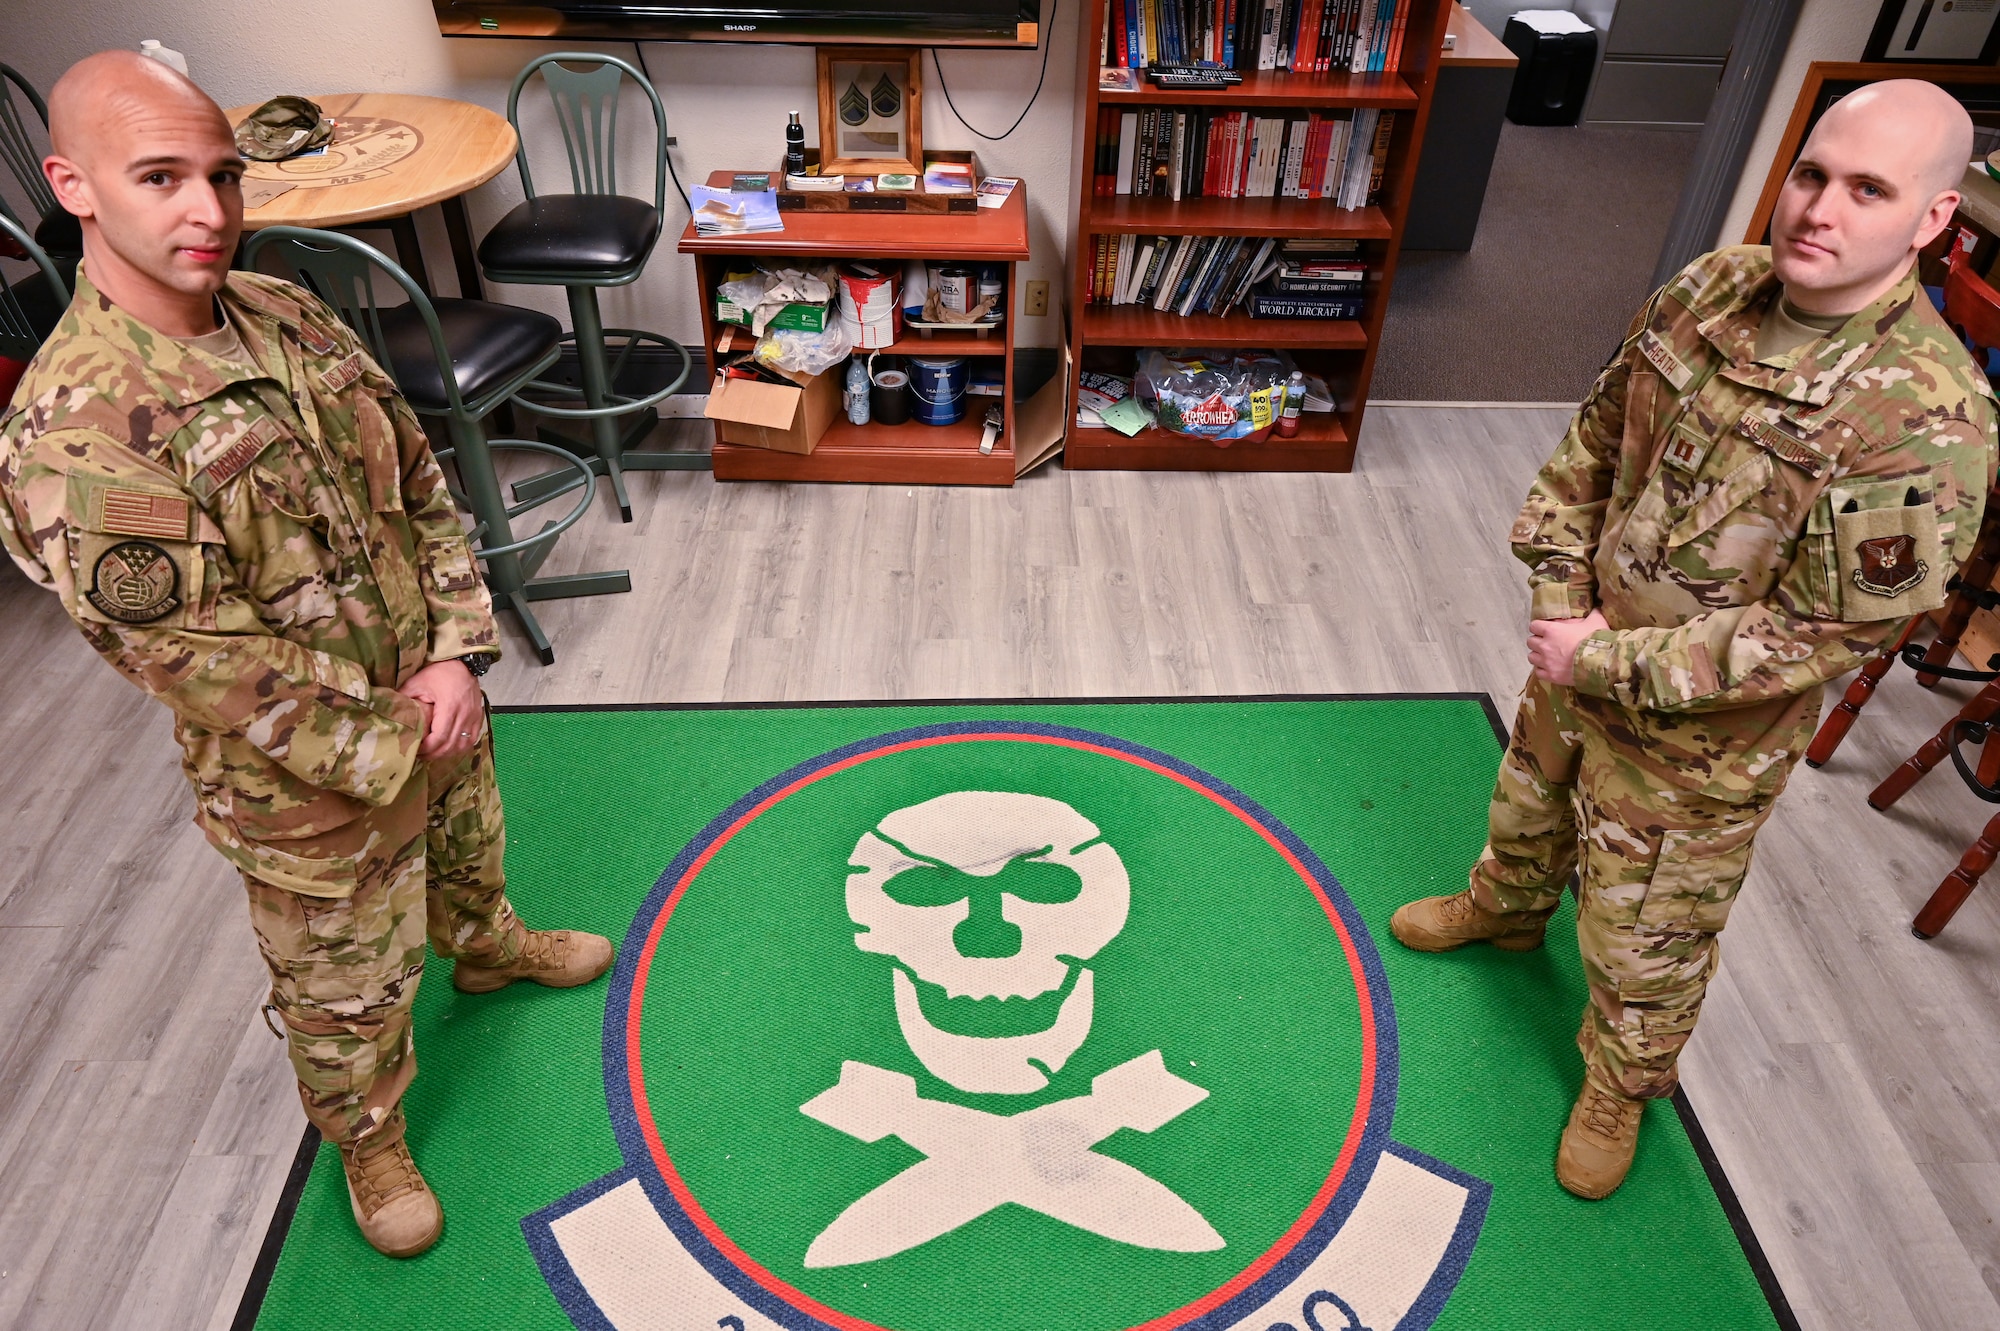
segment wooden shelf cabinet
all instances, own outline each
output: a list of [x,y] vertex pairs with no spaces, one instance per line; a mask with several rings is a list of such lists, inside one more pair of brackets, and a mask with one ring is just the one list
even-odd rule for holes
[[[717,442],[712,455],[716,479],[1007,486],[1015,482],[1014,319],[1011,308],[1000,326],[984,337],[971,332],[936,331],[929,339],[912,329],[883,351],[885,355],[1004,357],[1003,403],[1006,422],[991,454],[978,451],[988,397],[969,396],[965,417],[951,426],[930,426],[911,420],[899,425],[855,425],[838,415],[811,454],[801,455]],[[784,212],[784,231],[722,237],[699,237],[690,221],[679,241],[679,251],[695,257],[706,347],[713,349],[721,337],[714,294],[728,272],[755,260],[870,261],[898,268],[908,258],[1002,266],[1009,300],[1015,299],[1014,265],[1030,257],[1024,183],[1000,207],[967,214]],[[706,182],[713,188],[728,188],[733,172],[717,171]]]
[[[1450,0],[1411,0],[1399,70],[1373,74],[1302,74],[1278,71],[1246,72],[1242,84],[1223,90],[1171,90],[1144,83],[1134,92],[1099,89],[1100,36],[1110,0],[1086,0],[1078,45],[1078,104],[1072,158],[1075,171],[1068,257],[1069,353],[1075,370],[1131,375],[1138,347],[1283,349],[1305,370],[1325,378],[1338,403],[1335,412],[1304,414],[1297,436],[1223,447],[1154,428],[1129,439],[1110,429],[1070,427],[1065,448],[1065,467],[1127,470],[1351,471],[1401,243],[1451,10]],[[1379,201],[1368,207],[1341,210],[1328,200],[1285,198],[1158,198],[1095,195],[1096,133],[1100,109],[1238,110],[1263,115],[1373,107],[1396,114]],[[1178,316],[1138,306],[1088,304],[1097,236],[1209,235],[1356,240],[1369,271],[1362,315],[1356,320],[1250,319],[1240,308],[1226,316]],[[1072,373],[1067,420],[1075,422],[1075,377]]]

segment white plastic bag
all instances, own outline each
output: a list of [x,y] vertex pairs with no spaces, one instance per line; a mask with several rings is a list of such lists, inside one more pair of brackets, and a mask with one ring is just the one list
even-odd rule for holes
[[812,333],[793,330],[776,331],[762,337],[755,346],[754,355],[759,362],[793,373],[816,375],[823,373],[849,356],[855,347],[841,321],[836,320],[824,332]]

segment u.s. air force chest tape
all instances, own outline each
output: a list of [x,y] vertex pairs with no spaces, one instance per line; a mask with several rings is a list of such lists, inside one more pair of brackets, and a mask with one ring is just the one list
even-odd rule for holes
[[185,625],[188,606],[200,603],[204,565],[198,542],[222,537],[187,494],[84,473],[71,473],[66,480],[66,512],[71,528],[73,574],[77,591],[75,610],[82,617],[105,623],[175,627]]
[[1739,433],[1761,446],[1774,457],[1803,471],[1815,480],[1824,478],[1835,464],[1836,458],[1800,437],[1783,423],[1765,419],[1754,411],[1747,411],[1739,418],[1736,428]]
[[1051,1327],[1370,1328],[1428,1325],[1461,1275],[1482,1227],[1491,1185],[1390,1139],[1399,1061],[1393,1003],[1366,925],[1316,854],[1269,811],[1195,767],[1113,736],[1058,726],[994,721],[923,726],[854,743],[777,774],[718,816],[666,869],[627,934],[608,1003],[604,1044],[609,1116],[625,1164],[522,1220],[550,1288],[577,1324],[649,1331],[701,1328],[944,1331],[993,1323],[995,1309]]
[[1934,480],[1927,472],[1903,477],[1841,483],[1829,486],[1823,499],[1830,509],[1841,620],[1856,622],[1904,617],[1937,609],[1947,600],[1945,585],[1951,571],[1944,561],[1933,492]]

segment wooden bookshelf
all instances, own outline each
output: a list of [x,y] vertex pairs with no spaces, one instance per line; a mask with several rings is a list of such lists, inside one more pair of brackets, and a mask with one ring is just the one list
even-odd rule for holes
[[[1078,47],[1078,111],[1072,157],[1075,170],[1068,275],[1069,350],[1075,369],[1131,375],[1135,350],[1146,347],[1278,349],[1289,353],[1302,368],[1325,378],[1338,404],[1333,413],[1306,413],[1297,437],[1219,447],[1208,441],[1150,429],[1131,439],[1108,429],[1070,428],[1065,449],[1065,467],[1128,470],[1343,471],[1351,470],[1435,86],[1444,34],[1451,17],[1451,0],[1412,0],[1399,70],[1376,74],[1246,72],[1242,85],[1216,91],[1163,90],[1147,82],[1131,93],[1099,90],[1100,36],[1111,0],[1086,0]],[[1096,129],[1100,108],[1236,109],[1256,114],[1375,108],[1396,113],[1380,199],[1368,208],[1340,209],[1329,200],[1112,197],[1094,195]],[[1088,305],[1096,237],[1128,234],[1262,236],[1355,239],[1369,271],[1362,315],[1358,320],[1250,319],[1240,308],[1225,316],[1178,316],[1141,306]],[[1075,374],[1071,374],[1069,421],[1076,419]]]

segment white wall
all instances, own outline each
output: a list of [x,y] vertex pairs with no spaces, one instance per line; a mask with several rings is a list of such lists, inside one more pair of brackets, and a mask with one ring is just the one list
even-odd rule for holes
[[[531,57],[563,46],[518,40],[442,38],[427,0],[6,0],[0,58],[25,73],[44,93],[70,63],[91,52],[155,37],[187,55],[192,76],[225,107],[254,103],[285,92],[401,91],[458,98],[503,112],[511,76]],[[816,141],[815,61],[810,46],[648,43],[645,54],[679,145],[672,153],[683,184],[703,182],[712,169],[766,170],[780,162],[787,111],[802,110],[810,144]],[[929,58],[925,62],[923,141],[930,148],[976,149],[988,173],[1022,177],[1027,191],[1033,259],[1017,269],[1017,281],[1046,278],[1060,294],[1069,201],[1077,2],[1068,0],[1055,17],[1045,86],[1029,117],[1002,143],[980,141],[951,115]],[[606,323],[649,328],[698,344],[700,327],[692,260],[673,249],[687,216],[670,185],[667,231],[646,273],[629,288],[604,293]],[[1042,60],[1040,52],[945,50],[941,59],[957,108],[987,134],[1005,130],[1026,104]],[[650,115],[635,94],[621,113],[621,188],[634,193],[650,182]],[[546,117],[523,120],[539,189],[566,189],[562,149]],[[517,174],[511,169],[467,197],[475,239],[522,197]],[[434,217],[424,220],[426,255],[439,290],[453,289],[443,228]],[[560,289],[488,286],[489,297],[563,313]],[[1023,317],[1016,338],[1025,345],[1059,345],[1059,319]],[[567,43],[633,58],[631,43]]]
[[1805,0],[1734,196],[1715,243],[1719,246],[1741,243],[1810,64],[1816,61],[1858,61],[1881,6],[1856,0]]

